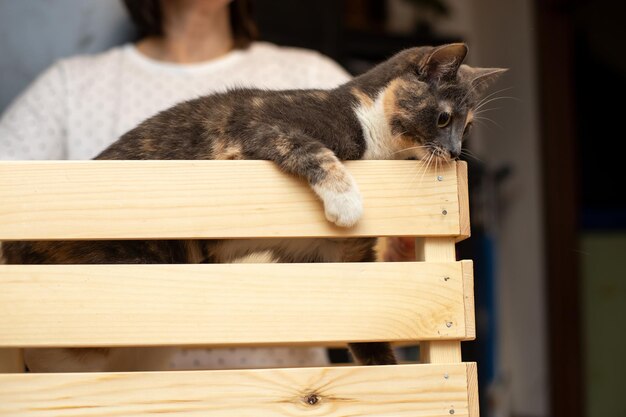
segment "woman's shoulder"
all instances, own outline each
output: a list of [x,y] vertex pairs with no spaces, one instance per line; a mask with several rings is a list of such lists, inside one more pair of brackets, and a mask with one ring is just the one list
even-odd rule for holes
[[55,61],[35,77],[30,86],[30,88],[38,86],[44,86],[42,88],[49,86],[63,88],[67,88],[67,83],[78,78],[86,78],[97,79],[102,73],[110,70],[121,58],[123,50],[122,46],[115,47],[103,52],[89,55],[78,55],[62,58]]
[[74,73],[97,73],[103,71],[107,71],[117,66],[122,59],[128,45],[120,45],[99,53],[91,54],[77,55],[61,59],[52,66],[58,68],[65,72]]
[[284,72],[286,77],[297,77],[297,83],[293,87],[302,88],[330,88],[345,82],[350,79],[349,73],[333,60],[317,51],[303,48],[280,46],[267,42],[254,42],[245,53],[257,68],[273,68],[278,73]]

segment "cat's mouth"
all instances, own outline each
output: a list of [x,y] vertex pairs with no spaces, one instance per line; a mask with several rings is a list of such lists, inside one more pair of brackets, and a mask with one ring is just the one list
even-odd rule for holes
[[436,144],[428,143],[428,144],[416,146],[412,146],[396,152],[401,159],[412,160],[420,160],[426,162],[430,161],[434,163],[443,162],[448,163],[458,159],[458,156],[453,154],[452,152],[445,148]]
[[434,157],[436,159],[443,162],[449,162],[454,160],[458,157],[454,157],[451,152],[443,148],[439,147],[433,147],[430,151],[430,152]]
[[427,145],[423,156],[416,158],[426,162],[443,162],[448,163],[458,159],[458,157],[454,155],[448,150],[440,146],[432,144],[431,145]]

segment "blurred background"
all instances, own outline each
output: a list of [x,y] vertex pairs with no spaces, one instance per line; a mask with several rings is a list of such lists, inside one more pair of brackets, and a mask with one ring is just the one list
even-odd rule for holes
[[[624,53],[626,2],[603,0],[319,0],[313,1],[255,0],[255,13],[262,39],[284,45],[315,49],[333,58],[353,74],[359,74],[403,48],[464,40],[470,47],[468,62],[473,65],[511,68],[494,88],[487,121],[476,128],[469,143],[473,237],[460,246],[460,257],[475,259],[478,340],[464,345],[464,360],[478,360],[482,416],[548,417],[589,417],[626,416],[623,376],[626,372],[626,275],[620,261],[626,253],[626,196],[622,164],[605,156],[621,157],[626,149],[626,139],[621,131],[626,69]],[[44,69],[62,57],[98,52],[133,39],[135,34],[119,0],[0,0],[0,112]]]

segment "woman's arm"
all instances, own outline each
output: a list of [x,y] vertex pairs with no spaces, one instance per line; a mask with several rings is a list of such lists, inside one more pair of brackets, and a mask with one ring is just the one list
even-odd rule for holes
[[67,118],[66,81],[61,64],[55,64],[39,76],[25,91],[21,93],[7,109],[0,119],[0,160],[41,160],[66,159],[66,124]]

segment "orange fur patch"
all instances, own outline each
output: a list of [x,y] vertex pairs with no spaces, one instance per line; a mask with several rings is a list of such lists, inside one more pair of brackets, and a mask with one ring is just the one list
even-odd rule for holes
[[141,141],[141,150],[147,153],[152,153],[156,151],[157,149],[154,144],[152,139],[150,138],[143,138]]
[[205,120],[205,126],[206,130],[214,134],[219,135],[225,135],[227,126],[228,120],[233,110],[230,107],[223,104],[219,104],[218,106],[213,109],[213,116]]
[[320,165],[326,174],[323,180],[318,183],[317,185],[322,187],[339,193],[348,191],[350,189],[351,183],[344,166],[335,155],[332,151],[326,149],[317,153],[316,156],[320,161]]
[[241,144],[235,143],[230,142],[229,139],[219,138],[214,141],[213,146],[213,159],[218,160],[232,160],[243,159],[243,150]]
[[465,126],[470,123],[473,122],[474,118],[474,111],[472,110],[471,109],[468,113],[466,120]]
[[285,157],[291,153],[293,147],[291,142],[287,139],[283,137],[278,137],[278,138],[274,140],[274,145],[277,152],[283,157]]
[[383,109],[386,119],[390,122],[394,115],[399,114],[399,109],[397,103],[397,90],[402,87],[406,86],[406,82],[401,79],[397,78],[389,83],[384,90],[383,95]]
[[329,92],[325,91],[314,91],[310,93],[311,96],[316,98],[320,100],[326,100],[329,96]]
[[351,92],[358,100],[361,105],[365,107],[372,107],[374,103],[373,102],[373,101],[366,93],[359,89],[355,87],[351,88]]

